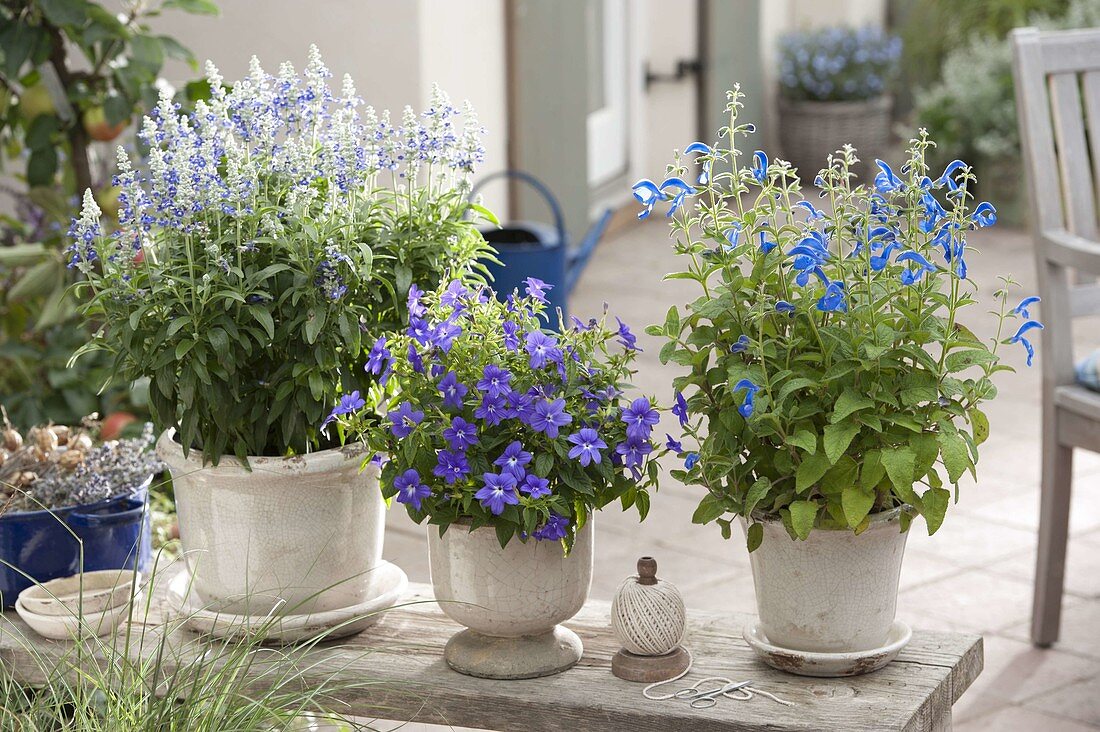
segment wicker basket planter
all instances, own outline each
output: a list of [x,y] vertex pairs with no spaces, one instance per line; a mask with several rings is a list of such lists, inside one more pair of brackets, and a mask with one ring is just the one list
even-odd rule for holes
[[812,182],[818,171],[825,167],[827,157],[845,144],[852,144],[856,149],[862,165],[857,172],[864,175],[873,168],[875,159],[883,157],[889,151],[892,96],[884,95],[870,100],[850,102],[794,101],[779,98],[779,132],[783,156],[795,166],[804,182]]

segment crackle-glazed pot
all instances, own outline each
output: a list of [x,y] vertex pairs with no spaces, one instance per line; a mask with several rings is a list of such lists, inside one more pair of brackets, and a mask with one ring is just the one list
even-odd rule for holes
[[567,670],[579,660],[583,651],[579,637],[558,624],[576,615],[587,599],[593,571],[593,521],[591,516],[579,531],[571,552],[565,557],[560,542],[512,539],[502,550],[494,529],[485,527],[470,531],[466,525],[453,524],[441,538],[437,527],[428,527],[431,577],[436,598],[444,613],[467,629],[452,637],[445,648],[445,659],[454,670],[474,676],[501,679],[535,678]]
[[223,457],[217,467],[203,463],[201,453],[192,450],[186,458],[170,430],[157,441],[157,454],[171,470],[182,545],[188,567],[193,575],[193,590],[209,609],[244,615],[299,614],[337,610],[360,604],[374,597],[384,538],[385,504],[379,485],[380,468],[372,464],[360,472],[365,451],[358,445],[291,457],[249,457],[251,472],[230,456]]
[[764,633],[772,644],[791,650],[835,653],[871,650],[883,646],[893,628],[901,566],[908,532],[900,531],[900,508],[872,515],[869,527],[858,536],[849,530],[814,529],[804,541],[793,541],[779,520],[763,520],[763,542],[750,556],[760,621]]

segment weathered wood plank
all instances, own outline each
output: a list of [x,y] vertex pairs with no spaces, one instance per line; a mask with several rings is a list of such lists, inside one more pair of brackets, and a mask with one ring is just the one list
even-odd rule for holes
[[[503,730],[614,732],[710,732],[738,730],[933,730],[950,713],[950,707],[982,670],[982,643],[978,636],[918,631],[896,662],[876,673],[848,679],[811,679],[780,673],[758,662],[741,637],[741,627],[749,618],[738,613],[689,613],[688,647],[695,653],[695,676],[724,675],[740,680],[747,679],[795,705],[787,708],[760,697],[747,702],[724,700],[712,709],[696,710],[679,701],[656,702],[643,699],[640,685],[616,679],[610,672],[610,659],[618,649],[609,628],[609,604],[592,601],[568,624],[586,643],[582,663],[564,674],[542,679],[504,682],[465,677],[448,669],[442,657],[442,645],[459,628],[440,612],[427,586],[413,585],[402,606],[388,612],[378,625],[360,635],[303,652],[304,683],[337,678],[378,681],[341,694],[349,714]],[[12,612],[0,619],[0,662],[26,675],[27,683],[37,682],[32,653],[51,658],[71,651],[70,645],[37,639]],[[187,659],[209,647],[191,631],[171,630],[170,644],[176,657]],[[151,639],[157,638],[157,628],[146,628]]]

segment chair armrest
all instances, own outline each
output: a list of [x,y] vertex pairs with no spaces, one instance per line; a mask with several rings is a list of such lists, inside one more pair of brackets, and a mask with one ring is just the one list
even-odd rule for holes
[[1064,230],[1042,231],[1039,236],[1043,257],[1049,261],[1081,271],[1100,276],[1100,241],[1091,240],[1076,235]]

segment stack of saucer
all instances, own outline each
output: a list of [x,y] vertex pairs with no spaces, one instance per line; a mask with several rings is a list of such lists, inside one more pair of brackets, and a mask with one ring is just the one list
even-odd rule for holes
[[142,575],[128,569],[95,571],[52,580],[43,584],[36,584],[22,591],[18,596],[15,607],[18,614],[37,634],[50,639],[65,640],[88,635],[101,636],[111,634],[130,613],[131,601],[141,596]]

